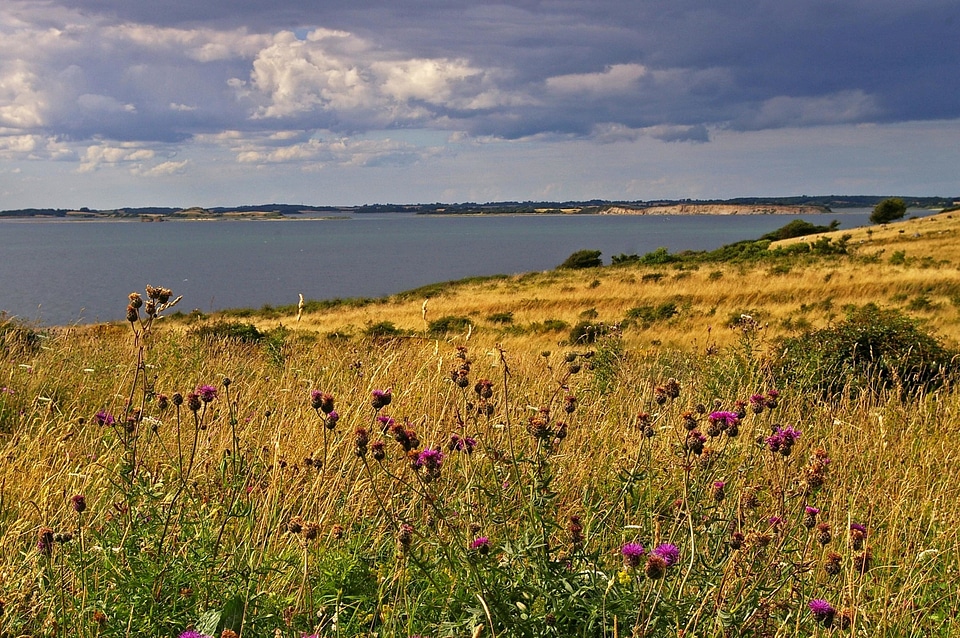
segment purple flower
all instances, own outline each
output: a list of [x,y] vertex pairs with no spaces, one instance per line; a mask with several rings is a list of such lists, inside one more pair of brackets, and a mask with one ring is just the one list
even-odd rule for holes
[[462,437],[455,433],[451,435],[448,447],[451,451],[464,451],[469,454],[471,454],[476,445],[476,440],[472,437]]
[[853,521],[850,525],[850,530],[852,531],[859,532],[865,537],[867,533],[867,530],[865,526],[861,524]]
[[813,599],[807,604],[815,619],[824,626],[828,627],[832,624],[836,611],[830,603],[823,599]]
[[669,543],[658,545],[652,552],[652,554],[661,557],[665,562],[667,567],[674,565],[679,559],[679,550],[677,546]]
[[726,411],[714,411],[707,416],[709,420],[714,423],[720,423],[729,427],[735,425],[739,422],[739,417],[737,413]]
[[646,551],[642,545],[638,543],[627,543],[622,546],[621,551],[624,561],[625,566],[630,567],[635,567],[639,566],[642,557]]
[[801,437],[801,432],[790,426],[782,427],[776,426],[772,435],[767,437],[765,441],[771,452],[778,453],[784,456],[788,456],[794,444]]
[[482,536],[475,539],[470,543],[469,548],[471,551],[481,555],[485,555],[489,553],[490,546],[490,542],[489,538],[485,536]]
[[215,399],[217,395],[217,390],[214,386],[208,385],[201,385],[196,389],[196,393],[204,403],[209,403]]
[[98,425],[111,425],[111,426],[115,424],[115,419],[113,415],[108,412],[102,410],[97,412],[94,418]]
[[429,448],[419,453],[415,462],[416,468],[425,467],[429,470],[432,469],[439,469],[444,459],[444,455],[439,449],[429,449]]
[[179,635],[179,638],[211,638],[211,637],[194,630],[186,630]]
[[375,410],[379,410],[388,405],[392,402],[392,391],[390,387],[385,390],[373,390],[372,394],[371,405]]

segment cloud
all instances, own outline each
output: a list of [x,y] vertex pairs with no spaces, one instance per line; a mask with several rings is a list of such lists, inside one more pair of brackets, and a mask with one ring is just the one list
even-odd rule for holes
[[630,92],[637,81],[647,75],[648,71],[644,65],[638,64],[619,64],[608,67],[603,72],[571,74],[551,77],[546,79],[546,87],[551,90],[563,93],[576,93],[585,92],[603,94],[613,94]]
[[189,160],[181,161],[169,161],[163,162],[151,167],[136,166],[131,169],[131,174],[147,177],[157,177],[181,174],[185,173],[190,164]]

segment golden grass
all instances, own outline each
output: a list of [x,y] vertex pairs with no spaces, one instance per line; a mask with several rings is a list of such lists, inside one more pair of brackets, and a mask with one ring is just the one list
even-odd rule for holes
[[[834,241],[849,234],[850,255],[795,261],[786,266],[765,262],[754,264],[701,264],[694,269],[679,270],[669,265],[658,267],[629,266],[523,274],[509,278],[450,285],[427,301],[426,323],[423,317],[424,297],[398,296],[360,307],[343,306],[320,312],[306,313],[298,324],[295,314],[254,320],[264,330],[280,325],[325,334],[336,333],[358,335],[369,325],[388,320],[404,331],[424,332],[428,322],[449,315],[468,317],[476,324],[471,338],[513,346],[549,349],[567,337],[567,331],[521,330],[549,320],[560,320],[571,326],[585,318],[618,324],[634,306],[676,303],[679,312],[675,317],[646,328],[637,324],[625,330],[626,343],[632,347],[656,345],[695,348],[730,345],[738,335],[727,327],[731,319],[747,313],[765,325],[768,339],[795,334],[798,329],[822,326],[844,315],[844,307],[871,302],[908,312],[950,341],[960,342],[960,216],[948,213],[881,226],[800,238],[775,243],[772,248],[829,237]],[[513,331],[490,321],[491,314],[513,312]],[[893,257],[902,250],[900,261]]]

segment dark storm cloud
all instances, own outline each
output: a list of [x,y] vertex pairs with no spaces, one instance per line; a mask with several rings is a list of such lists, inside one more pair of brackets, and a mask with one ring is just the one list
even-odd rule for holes
[[520,1],[486,4],[457,0],[405,2],[256,0],[11,0],[0,33],[33,43],[31,51],[8,46],[0,63],[0,129],[75,139],[168,142],[225,131],[265,132],[322,129],[346,134],[397,127],[419,127],[513,139],[544,134],[603,138],[644,135],[671,141],[707,141],[710,129],[752,130],[960,117],[960,55],[954,41],[960,22],[960,5],[954,1],[907,3],[886,0],[769,2],[674,0],[636,2]]

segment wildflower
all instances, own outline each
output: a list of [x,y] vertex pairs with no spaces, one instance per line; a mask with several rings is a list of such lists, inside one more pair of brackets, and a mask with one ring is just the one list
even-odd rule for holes
[[374,409],[378,411],[392,402],[392,392],[390,387],[385,390],[373,390],[372,395],[371,404]]
[[169,406],[169,398],[164,394],[159,394],[156,396],[157,402],[157,406],[160,411],[165,411]]
[[688,411],[682,414],[683,426],[687,431],[691,431],[697,428],[698,424],[693,412]]
[[775,389],[769,389],[765,401],[765,405],[768,409],[772,410],[776,408],[778,404],[779,391]]
[[472,452],[476,445],[476,440],[472,437],[462,437],[455,433],[450,436],[448,447],[449,451],[463,451],[469,454]]
[[657,386],[654,390],[654,401],[659,405],[664,405],[667,401],[668,397],[667,390],[661,386]]
[[373,442],[370,446],[371,452],[374,459],[379,462],[383,460],[386,456],[385,447],[385,443],[381,440]]
[[217,391],[216,387],[209,385],[201,385],[196,390],[196,394],[199,396],[203,403],[209,403],[217,397]]
[[566,413],[570,414],[574,412],[576,408],[577,402],[577,398],[573,395],[566,395],[564,399],[564,406],[563,408]]
[[852,623],[854,614],[853,610],[846,608],[839,612],[836,618],[836,622],[839,629],[844,630],[848,629]]
[[393,418],[386,415],[377,415],[376,420],[381,426],[383,432],[385,433],[391,429],[392,429],[395,424],[395,420]]
[[320,525],[315,522],[308,522],[304,524],[302,532],[303,537],[307,540],[313,540],[317,538],[319,534],[320,529]]
[[674,399],[678,398],[681,390],[681,386],[677,380],[673,378],[669,378],[663,387],[664,391],[670,399]]
[[239,636],[236,632],[231,629],[224,629],[221,634],[220,638],[239,638]]
[[642,556],[646,553],[645,549],[640,543],[627,543],[622,546],[621,551],[625,567],[632,568],[639,567]]
[[52,529],[48,527],[40,527],[37,534],[38,538],[37,549],[43,554],[48,557],[51,555],[54,541],[54,534]]
[[488,537],[482,536],[475,539],[470,543],[469,548],[471,551],[481,555],[485,555],[489,553],[490,545],[490,541]]
[[109,425],[111,426],[115,424],[115,417],[108,412],[102,410],[97,412],[94,418],[98,425]]
[[752,394],[749,399],[749,404],[752,411],[756,414],[761,414],[765,406],[765,397],[760,394]]
[[172,395],[171,399],[174,405],[178,406],[182,405],[184,399],[181,393],[177,392]]
[[778,453],[783,456],[789,456],[795,443],[801,435],[799,431],[790,426],[782,427],[778,425],[774,427],[773,435],[766,437],[765,442],[771,452]]
[[735,413],[740,420],[744,419],[747,414],[747,402],[741,400],[737,400],[734,405],[735,409]]
[[836,611],[830,603],[822,599],[813,599],[807,604],[816,621],[825,627],[831,627]]
[[815,527],[817,523],[817,515],[821,512],[818,508],[810,506],[806,506],[803,521],[803,525],[809,529],[811,529]]
[[86,503],[84,495],[77,494],[71,498],[71,503],[72,507],[77,514],[83,513],[86,509]]
[[212,637],[194,630],[186,630],[179,635],[179,638],[212,638]]
[[574,549],[580,548],[584,542],[583,527],[579,516],[571,516],[569,520],[568,530],[570,542]]
[[298,515],[293,517],[289,520],[287,524],[287,528],[290,533],[297,534],[301,533],[302,530],[305,523],[302,517]]
[[850,537],[852,545],[855,550],[862,549],[863,543],[867,536],[867,530],[865,526],[859,523],[853,522],[850,525]]
[[412,464],[414,469],[418,470],[422,468],[425,470],[424,481],[428,482],[439,477],[441,466],[444,459],[444,454],[438,449],[432,449],[428,448],[418,454]]
[[745,536],[740,532],[733,532],[731,536],[727,543],[728,547],[735,550],[740,549],[743,545],[745,541]]
[[679,550],[677,546],[669,543],[665,543],[657,546],[652,553],[653,555],[661,557],[664,561],[667,567],[673,566],[679,559]]
[[326,428],[331,430],[335,428],[340,418],[340,416],[335,410],[331,410],[327,415],[324,421],[324,425]]
[[825,572],[830,575],[836,575],[840,573],[842,556],[835,552],[830,552],[825,556],[823,567]]
[[404,523],[401,526],[397,536],[399,544],[404,551],[408,551],[412,544],[414,529],[411,525]]
[[688,433],[686,440],[686,448],[698,456],[703,453],[704,445],[707,439],[698,430],[694,430]]
[[363,458],[367,455],[369,440],[369,434],[365,427],[357,427],[355,431],[355,453],[357,457]]
[[336,540],[340,540],[344,537],[345,529],[343,525],[339,524],[334,524],[331,530],[332,537]]
[[645,573],[648,578],[655,580],[664,577],[668,566],[666,559],[662,556],[656,554],[652,554],[648,557],[645,569]]
[[493,391],[492,392],[493,382],[490,380],[485,378],[479,380],[476,384],[474,390],[478,396],[484,399],[488,399],[492,397]]
[[711,490],[713,498],[718,503],[724,500],[725,496],[725,488],[726,482],[718,480],[713,483]]
[[779,530],[783,523],[783,519],[778,516],[772,516],[768,518],[768,523],[773,530]]
[[320,411],[328,415],[334,411],[334,398],[332,394],[318,390],[311,390],[311,406],[315,410]]
[[201,407],[201,398],[197,393],[191,392],[186,396],[188,408],[193,412],[198,412]]
[[736,413],[729,411],[713,411],[708,416],[708,421],[720,423],[724,426],[728,427],[737,424],[741,418]]
[[817,540],[822,545],[826,545],[830,543],[832,539],[831,527],[829,523],[821,522],[816,527],[818,534]]

